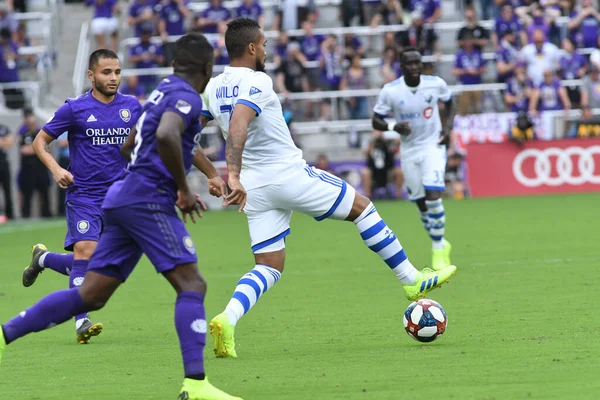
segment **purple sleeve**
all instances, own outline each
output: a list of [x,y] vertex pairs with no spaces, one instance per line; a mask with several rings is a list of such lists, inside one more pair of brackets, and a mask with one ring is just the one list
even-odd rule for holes
[[134,45],[129,48],[129,56],[132,57],[130,56],[135,56],[136,54],[136,50],[138,46],[139,45]]
[[436,10],[440,8],[441,6],[441,4],[439,0],[433,0],[432,5],[433,3],[433,9]]
[[164,56],[163,46],[161,45],[157,45],[156,48],[156,55],[159,56]]
[[186,130],[196,119],[198,119],[202,110],[202,101],[199,95],[188,92],[181,92],[181,93],[171,96],[165,108],[165,112],[173,112],[179,115],[183,119]]
[[261,5],[257,2],[255,3],[255,7],[256,7],[258,11],[258,15],[260,16],[263,15],[263,10]]
[[18,134],[20,136],[22,136],[26,134],[28,130],[26,124],[25,126],[24,124],[19,127]]
[[137,17],[138,6],[135,3],[131,5],[129,9],[129,16],[132,17]]
[[476,53],[478,54],[479,64],[479,68],[484,67],[486,63],[481,52],[479,51]]
[[73,115],[71,105],[67,102],[60,107],[46,123],[42,129],[49,135],[55,139],[59,137],[63,133],[68,130],[72,125],[73,119]]
[[454,66],[456,68],[462,69],[463,68],[462,61],[462,56],[459,52],[459,54],[457,54],[455,59]]
[[95,1],[93,0],[85,0],[85,5],[87,6],[91,6],[95,4]]
[[226,16],[225,20],[228,20],[232,18],[232,14],[230,10],[228,9],[226,9]]
[[200,13],[200,17],[203,18],[208,18],[208,16],[210,9],[208,8],[206,9]]

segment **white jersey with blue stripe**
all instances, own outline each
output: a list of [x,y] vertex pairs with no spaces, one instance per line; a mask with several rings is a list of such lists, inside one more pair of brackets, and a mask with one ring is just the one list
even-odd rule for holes
[[405,82],[403,77],[385,85],[380,93],[373,112],[385,117],[390,116],[398,122],[409,122],[411,129],[410,135],[401,135],[401,158],[408,158],[421,152],[423,148],[438,145],[442,128],[439,112],[438,101],[446,102],[451,99],[452,94],[446,83],[442,78],[435,76],[421,75],[420,84],[415,87],[409,87]]
[[295,146],[283,115],[281,104],[273,89],[273,82],[267,74],[242,67],[232,67],[228,66],[223,73],[212,79],[203,94],[203,115],[216,120],[226,140],[229,128],[229,122],[235,106],[241,104],[250,107],[256,111],[256,116],[248,127],[246,144],[244,149],[240,179],[246,190],[248,190],[281,181],[290,174],[293,169],[305,166],[301,150]]

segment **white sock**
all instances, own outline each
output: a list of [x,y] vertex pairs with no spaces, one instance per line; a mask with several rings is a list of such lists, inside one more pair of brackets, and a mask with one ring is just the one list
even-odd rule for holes
[[76,326],[76,330],[77,330],[82,326],[85,321],[90,320],[87,318],[84,318],[76,320],[75,324]]
[[244,315],[255,305],[259,298],[271,288],[281,278],[281,273],[275,269],[265,265],[257,264],[254,268],[240,279],[237,285],[233,295],[224,312],[227,316],[231,324],[235,326],[239,319]]
[[42,269],[45,268],[44,262],[46,257],[48,253],[49,252],[45,252],[39,257],[38,262],[38,264]]
[[376,210],[374,205],[371,202],[364,212],[354,221],[364,242],[370,249],[378,254],[395,274],[403,284],[414,284],[418,272],[408,259],[405,252],[393,231],[392,232],[381,218]]
[[426,200],[426,204],[428,209],[429,227],[430,227],[429,231],[432,242],[432,246],[433,250],[441,250],[444,246],[443,242],[445,231],[445,212],[441,197],[440,199],[434,200]]

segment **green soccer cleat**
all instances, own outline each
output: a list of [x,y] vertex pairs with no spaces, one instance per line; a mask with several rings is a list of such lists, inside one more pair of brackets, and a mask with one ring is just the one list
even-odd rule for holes
[[232,396],[218,389],[208,382],[208,378],[201,380],[194,380],[185,378],[182,389],[178,399],[181,400],[244,400],[241,398]]
[[434,271],[439,271],[451,265],[450,256],[451,251],[452,247],[450,243],[445,239],[443,239],[444,247],[439,250],[432,250],[432,267]]
[[91,338],[92,337],[97,336],[101,333],[103,328],[103,324],[101,323],[92,324],[89,320],[85,320],[85,321],[79,329],[77,329],[76,334],[77,344],[88,344]]
[[37,244],[32,247],[32,260],[30,264],[25,269],[22,276],[22,282],[23,286],[28,287],[34,284],[38,276],[44,269],[39,265],[39,259],[42,255],[48,251],[45,245],[41,244]]
[[209,325],[210,333],[214,339],[214,351],[217,358],[237,358],[235,347],[234,331],[235,327],[230,323],[226,313],[221,313],[212,319]]
[[428,268],[423,269],[417,276],[416,282],[412,285],[403,285],[404,292],[408,300],[415,301],[420,298],[424,298],[425,294],[436,288],[441,287],[442,284],[448,282],[451,276],[455,275],[457,267],[452,265],[438,271],[434,271]]
[[3,330],[0,326],[0,366],[1,364],[2,356],[4,349],[5,351],[6,343],[4,335]]

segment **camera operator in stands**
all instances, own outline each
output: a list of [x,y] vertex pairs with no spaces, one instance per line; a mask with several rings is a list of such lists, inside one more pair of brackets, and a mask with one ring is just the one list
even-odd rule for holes
[[366,196],[371,198],[377,189],[385,189],[385,198],[391,198],[393,197],[389,190],[388,185],[394,179],[396,187],[396,196],[400,197],[402,193],[403,177],[402,171],[399,165],[395,167],[395,155],[399,149],[399,137],[390,138],[386,138],[384,133],[380,131],[374,131],[371,140],[364,152],[367,158],[366,163],[366,167],[361,170],[361,175],[363,191]]

